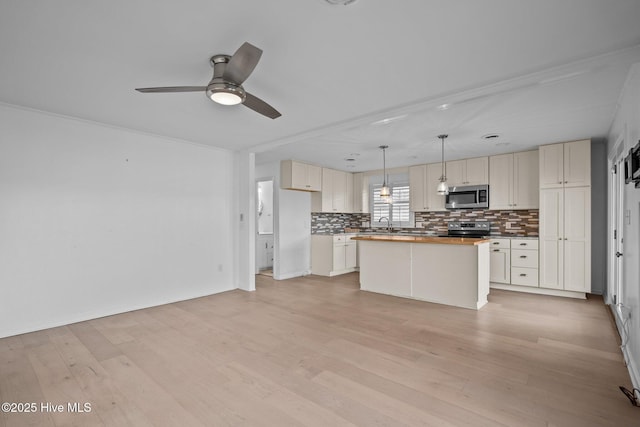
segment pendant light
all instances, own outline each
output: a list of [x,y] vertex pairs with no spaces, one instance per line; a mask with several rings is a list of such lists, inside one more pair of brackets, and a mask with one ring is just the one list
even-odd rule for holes
[[391,191],[386,181],[387,177],[386,172],[386,153],[385,151],[388,147],[388,145],[382,145],[378,148],[382,149],[383,155],[383,184],[380,190],[380,197],[383,203],[392,204]]
[[437,137],[440,138],[442,142],[442,160],[441,162],[442,174],[440,178],[440,181],[437,187],[437,193],[440,195],[448,195],[449,193],[448,186],[446,180],[446,167],[444,159],[444,140],[449,136],[446,134],[442,134]]

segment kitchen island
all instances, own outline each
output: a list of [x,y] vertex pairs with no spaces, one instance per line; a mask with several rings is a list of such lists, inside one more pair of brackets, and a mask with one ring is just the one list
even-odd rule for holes
[[489,240],[480,238],[461,238],[387,235],[367,235],[352,238],[359,241],[360,286],[362,290],[478,310],[486,304],[489,291]]

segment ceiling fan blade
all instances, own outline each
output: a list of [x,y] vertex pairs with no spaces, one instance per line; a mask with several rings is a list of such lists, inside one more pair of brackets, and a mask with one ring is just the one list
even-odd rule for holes
[[247,107],[263,115],[272,119],[275,119],[281,116],[281,113],[271,106],[264,101],[253,95],[249,93],[246,93],[246,97],[243,104]]
[[191,92],[206,91],[207,87],[205,86],[180,86],[176,87],[161,87],[141,88],[137,88],[134,90],[144,93],[162,93],[185,92]]
[[245,42],[234,54],[229,61],[223,74],[223,79],[230,81],[238,85],[242,84],[249,76],[253,71],[259,61],[263,51],[247,42]]

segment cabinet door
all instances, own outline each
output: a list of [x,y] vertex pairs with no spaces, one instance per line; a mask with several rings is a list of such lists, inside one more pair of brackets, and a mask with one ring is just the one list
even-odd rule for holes
[[354,195],[353,178],[353,174],[345,171],[345,203],[344,212],[349,213],[354,213]]
[[439,162],[435,164],[430,164],[426,165],[426,179],[425,183],[426,205],[428,211],[445,211],[445,201],[446,197],[438,194],[436,190],[442,174],[442,166]]
[[565,188],[564,193],[564,208],[565,212],[564,239],[564,290],[586,292],[591,292],[591,230],[590,187],[577,187],[575,188]]
[[341,171],[333,170],[331,172],[333,177],[332,180],[332,187],[333,191],[332,198],[332,211],[337,213],[338,212],[346,212],[346,198],[347,194],[346,189],[347,182],[346,173]]
[[564,143],[564,186],[569,187],[590,186],[591,182],[590,178],[591,174],[591,151],[590,140],[584,140]]
[[345,268],[349,269],[357,266],[357,243],[358,242],[354,241],[345,245]]
[[489,183],[489,178],[488,174],[489,170],[488,165],[488,157],[482,157],[478,158],[466,159],[465,178],[464,185],[485,185]]
[[491,249],[490,256],[490,282],[509,284],[511,275],[510,260],[510,249]]
[[363,213],[363,183],[364,173],[353,173],[353,213]]
[[564,148],[563,144],[554,144],[539,147],[539,176],[540,188],[561,188],[564,184]]
[[[490,198],[489,196],[490,209],[513,209],[513,190],[514,182],[513,178],[514,160],[513,154],[503,154],[505,155],[491,156],[489,159],[490,167],[489,172]],[[534,184],[537,186],[537,182]]]
[[318,166],[310,165],[306,165],[307,173],[307,181],[308,187],[310,191],[322,191],[322,168]]
[[308,170],[307,165],[299,162],[291,161],[291,187],[301,189],[307,188],[307,176]]
[[447,182],[449,186],[457,186],[466,185],[465,182],[466,181],[465,176],[466,160],[459,160],[455,161],[450,161],[446,162],[446,174]]
[[333,271],[335,272],[345,270],[346,266],[346,244],[339,244],[337,245],[333,245]]
[[563,265],[564,245],[563,237],[564,233],[564,189],[544,189],[540,191],[539,246],[539,261],[540,265],[539,274],[539,286],[542,288],[559,289],[563,289],[564,283]]
[[[539,209],[539,156],[537,151],[513,153],[513,209]],[[493,187],[490,188],[490,201],[493,196]]]
[[426,165],[409,166],[409,176],[410,198],[410,210],[414,212],[424,211],[427,210],[427,203],[425,199],[426,168]]

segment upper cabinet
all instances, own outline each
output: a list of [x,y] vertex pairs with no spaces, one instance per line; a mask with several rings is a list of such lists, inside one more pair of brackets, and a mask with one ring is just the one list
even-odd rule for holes
[[571,142],[541,146],[539,149],[539,166],[540,188],[553,188],[574,187],[591,186],[591,157],[590,152],[591,144],[589,139]]
[[476,158],[466,159],[446,162],[446,176],[449,186],[476,185],[489,184],[489,166],[488,157],[480,157]]
[[538,170],[538,151],[528,151],[527,152],[511,153],[489,157],[490,209],[537,209],[539,205]]
[[420,165],[409,167],[410,203],[410,210],[414,212],[425,211],[440,211],[445,210],[445,197],[437,194],[436,190],[441,174],[441,163],[436,164]]
[[350,173],[326,168],[322,168],[322,184],[321,193],[314,193],[312,196],[312,212],[320,212],[349,213],[353,212],[353,175]]
[[369,200],[368,181],[366,177],[365,179],[364,173],[360,172],[361,173],[353,173],[353,213],[369,213]]
[[307,164],[293,160],[282,160],[280,168],[280,187],[283,189],[287,189],[314,192],[318,192],[322,190],[322,168],[318,166]]

